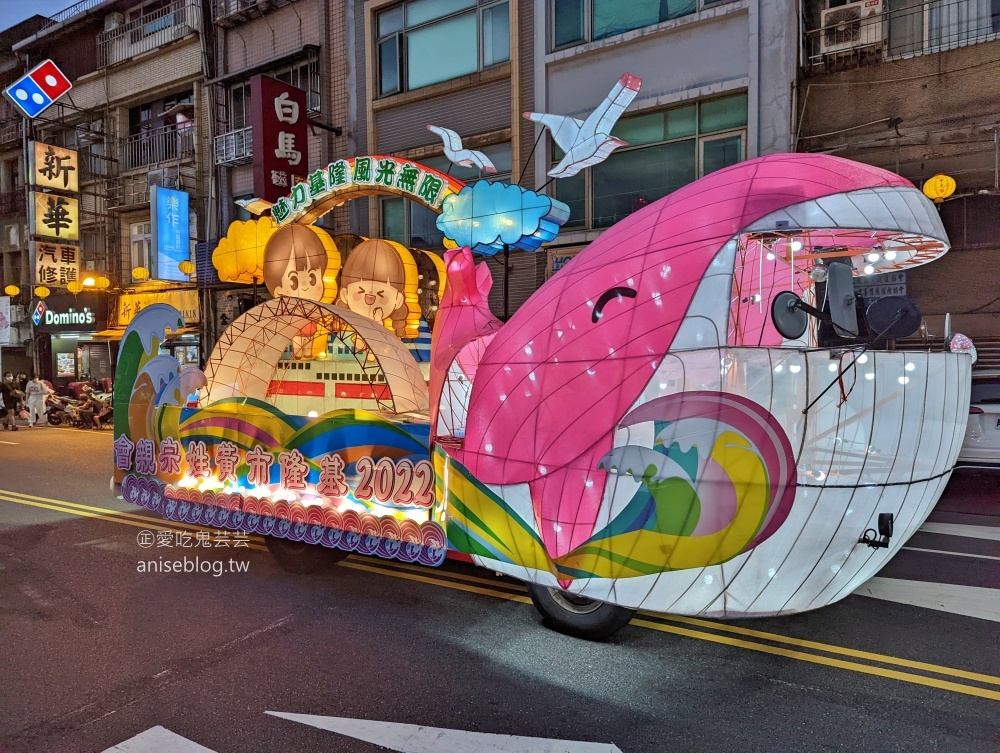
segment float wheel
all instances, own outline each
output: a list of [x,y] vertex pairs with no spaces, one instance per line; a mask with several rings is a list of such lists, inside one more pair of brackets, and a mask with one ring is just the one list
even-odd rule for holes
[[528,582],[527,587],[532,603],[542,616],[546,625],[561,633],[589,640],[603,640],[609,638],[629,623],[634,614],[634,610],[568,593],[564,591]]

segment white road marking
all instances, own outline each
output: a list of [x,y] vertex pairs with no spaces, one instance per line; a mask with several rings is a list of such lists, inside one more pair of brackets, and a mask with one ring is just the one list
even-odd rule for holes
[[995,589],[889,578],[874,577],[858,588],[853,595],[869,597],[972,617],[1000,622],[1000,591]]
[[21,443],[10,442],[6,441],[0,441],[0,444],[13,445],[17,445]]
[[191,741],[160,726],[156,726],[125,741],[103,751],[103,753],[217,753],[212,750]]
[[930,522],[924,524],[918,532],[940,534],[1000,541],[1000,527],[937,523]]
[[623,753],[615,744],[559,740],[463,731],[388,722],[276,712],[268,711],[267,714],[333,732],[384,747],[402,753]]
[[929,553],[958,556],[1000,561],[1000,557],[978,554],[931,549],[903,546],[901,550]]

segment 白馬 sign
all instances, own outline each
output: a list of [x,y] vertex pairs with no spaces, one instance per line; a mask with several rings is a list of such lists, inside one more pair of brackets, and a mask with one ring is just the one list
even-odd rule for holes
[[296,181],[304,177],[308,170],[308,132],[306,96],[303,90],[266,76],[257,75],[251,78],[251,108],[250,119],[252,131],[254,190],[257,197],[273,202],[288,193]]

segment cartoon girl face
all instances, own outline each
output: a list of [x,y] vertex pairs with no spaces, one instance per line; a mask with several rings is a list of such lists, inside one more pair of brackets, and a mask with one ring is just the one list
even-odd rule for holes
[[321,240],[314,230],[304,226],[293,225],[278,230],[269,239],[265,249],[263,264],[264,280],[269,291],[276,297],[283,296],[300,298],[320,302],[327,292],[324,278],[328,264],[328,254]]
[[381,323],[402,305],[405,300],[404,295],[388,281],[384,282],[378,282],[370,280],[363,280],[352,283],[341,289],[340,296],[344,304],[351,310],[375,321]]
[[297,260],[294,246],[282,275],[280,284],[273,289],[274,296],[283,296],[296,297],[320,302],[324,294],[324,283],[321,269],[307,266],[303,269],[298,269]]

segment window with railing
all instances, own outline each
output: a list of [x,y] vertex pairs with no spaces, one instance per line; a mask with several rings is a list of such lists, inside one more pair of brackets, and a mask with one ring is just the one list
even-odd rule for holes
[[507,0],[409,0],[377,13],[375,21],[379,96],[415,89],[456,78],[508,61],[510,57],[510,8]]
[[654,25],[692,14],[702,9],[719,5],[732,0],[630,0],[626,2],[619,0],[550,0],[551,34],[551,48],[556,49],[586,42],[599,40],[618,34]]
[[124,23],[110,23],[108,28],[98,35],[98,66],[105,66],[129,60],[138,55],[154,49],[200,29],[200,4],[195,0],[153,0],[128,11],[126,16],[118,16],[119,22],[124,18]]
[[806,33],[808,64],[815,67],[846,61],[873,61],[933,53],[1000,38],[1000,0],[833,0],[815,0],[807,9],[807,22],[812,29]]
[[[556,197],[570,206],[571,214],[565,228],[606,228],[641,208],[707,174],[746,159],[747,93],[742,93],[650,113],[642,113],[620,119],[610,133],[628,143],[617,149],[604,161],[573,176],[554,180]],[[554,145],[554,163],[562,159],[563,153]]]
[[[249,81],[243,81],[230,86],[226,94],[229,111],[229,130],[215,138],[215,163],[222,165],[239,165],[252,158],[251,117],[251,86]],[[321,109],[321,84],[318,54],[311,54],[305,59],[265,72],[266,75],[306,91],[307,110],[308,114],[318,114]]]

